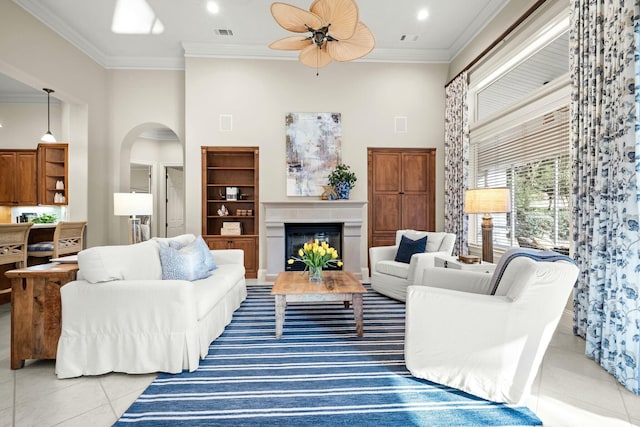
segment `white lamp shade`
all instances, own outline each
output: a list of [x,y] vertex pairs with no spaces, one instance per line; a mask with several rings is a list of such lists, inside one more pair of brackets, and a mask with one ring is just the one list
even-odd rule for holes
[[114,193],[114,215],[119,216],[153,215],[153,198],[152,194],[146,193]]
[[506,213],[511,211],[511,204],[510,189],[503,187],[501,188],[488,188],[470,189],[465,192],[465,205],[464,212],[468,214]]

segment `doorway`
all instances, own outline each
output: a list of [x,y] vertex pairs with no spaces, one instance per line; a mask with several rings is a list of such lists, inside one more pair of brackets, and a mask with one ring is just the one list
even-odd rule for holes
[[174,237],[184,233],[184,171],[182,166],[165,166],[165,199],[164,210],[165,216],[164,229],[165,237]]

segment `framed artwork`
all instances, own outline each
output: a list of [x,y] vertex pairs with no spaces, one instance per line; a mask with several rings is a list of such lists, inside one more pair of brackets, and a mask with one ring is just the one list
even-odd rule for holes
[[287,188],[287,196],[321,196],[324,190],[323,186],[327,185],[328,175],[341,161],[341,113],[289,113],[286,117]]

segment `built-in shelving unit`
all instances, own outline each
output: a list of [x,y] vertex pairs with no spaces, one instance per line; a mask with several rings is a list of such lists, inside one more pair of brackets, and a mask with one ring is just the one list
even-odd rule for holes
[[244,249],[246,277],[251,278],[257,277],[258,264],[259,226],[258,216],[259,210],[259,151],[258,147],[222,147],[202,146],[202,234],[210,249]]
[[38,200],[41,205],[66,205],[69,203],[68,182],[68,144],[58,143],[43,143],[38,145],[37,149],[38,165]]

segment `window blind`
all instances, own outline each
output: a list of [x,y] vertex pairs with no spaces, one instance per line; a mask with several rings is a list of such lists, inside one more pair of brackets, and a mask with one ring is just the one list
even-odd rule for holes
[[[569,152],[569,114],[568,107],[564,106],[556,110],[536,117],[520,124],[481,140],[471,141],[472,162],[475,166],[476,187],[510,187],[512,192],[512,212],[508,214],[493,214],[494,232],[494,242],[496,246],[517,246],[519,238],[521,242],[533,240],[547,248],[558,246],[568,246],[570,173]],[[479,223],[473,231],[472,241],[480,242],[480,228]]]

